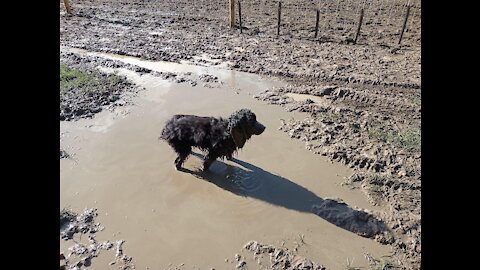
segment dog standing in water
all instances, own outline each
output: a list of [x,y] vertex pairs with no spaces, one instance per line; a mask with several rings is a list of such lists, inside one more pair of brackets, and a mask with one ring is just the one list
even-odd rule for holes
[[160,138],[166,141],[174,150],[178,154],[174,162],[177,170],[181,170],[182,165],[190,154],[193,146],[199,148],[206,152],[206,156],[203,165],[203,170],[206,171],[217,158],[226,158],[230,160],[235,152],[243,147],[246,142],[253,135],[259,135],[264,132],[265,126],[258,122],[254,113],[247,109],[242,109],[235,112],[227,119],[222,118],[206,117],[191,115],[174,115],[166,124],[162,131]]

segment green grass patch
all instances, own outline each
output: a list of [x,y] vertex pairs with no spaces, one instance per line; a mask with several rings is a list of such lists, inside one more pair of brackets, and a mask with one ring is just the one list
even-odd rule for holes
[[88,86],[94,86],[96,79],[92,74],[82,71],[75,69],[70,68],[65,65],[60,65],[60,91],[66,92],[76,88],[83,88],[88,89]]
[[332,112],[333,111],[327,111],[325,112],[319,112],[315,115],[319,118],[323,120],[331,121],[335,122],[339,122],[342,118],[342,117],[340,114]]
[[378,128],[369,131],[369,137],[380,141],[390,143],[411,152],[421,152],[421,133],[420,129],[409,129],[402,132],[399,132],[391,130],[386,130],[383,128]]
[[82,71],[77,69],[71,68],[64,64],[60,64],[60,91],[63,93],[74,90],[80,90],[87,94],[96,92],[98,93],[111,91],[113,87],[117,85],[122,82],[123,78],[115,74],[104,75],[98,72],[92,72]]

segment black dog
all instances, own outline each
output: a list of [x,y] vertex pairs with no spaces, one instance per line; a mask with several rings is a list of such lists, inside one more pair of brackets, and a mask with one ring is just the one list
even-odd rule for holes
[[217,158],[226,158],[230,160],[235,152],[244,146],[245,142],[253,135],[260,135],[265,130],[265,126],[256,121],[256,115],[248,109],[242,109],[233,113],[228,119],[209,117],[203,117],[192,115],[174,115],[166,124],[162,131],[160,138],[166,141],[174,149],[178,156],[174,162],[177,170],[181,169],[183,163],[191,152],[193,146],[206,151],[206,155],[202,170],[206,171]]

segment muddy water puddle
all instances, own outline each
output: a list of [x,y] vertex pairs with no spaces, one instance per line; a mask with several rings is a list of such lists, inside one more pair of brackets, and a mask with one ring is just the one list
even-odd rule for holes
[[[390,248],[336,226],[311,212],[311,207],[327,198],[339,198],[349,205],[372,210],[381,210],[370,205],[360,191],[349,189],[340,185],[351,173],[350,169],[308,152],[300,141],[292,140],[278,128],[282,119],[307,117],[301,113],[291,113],[253,99],[252,95],[271,87],[283,86],[282,82],[264,79],[256,75],[214,68],[144,61],[137,58],[96,53],[96,55],[123,61],[160,72],[191,72],[195,75],[210,74],[218,77],[222,84],[218,87],[195,86],[163,80],[150,74],[141,75],[126,69],[117,70],[145,88],[133,100],[133,105],[122,107],[113,112],[105,111],[93,118],[71,122],[61,121],[61,148],[72,154],[75,159],[61,159],[60,164],[60,207],[70,207],[78,211],[91,206],[98,209],[98,220],[106,228],[97,234],[98,241],[124,239],[124,251],[133,257],[136,269],[166,269],[184,264],[178,269],[235,269],[234,257],[249,240],[298,249],[298,254],[324,265],[329,269],[345,269],[347,258],[357,266],[368,266],[363,256],[366,251],[377,258],[390,252]],[[190,114],[227,117],[234,111],[241,108],[250,108],[267,128],[264,133],[249,140],[233,161],[216,161],[208,173],[200,173],[202,153],[196,149],[183,166],[193,173],[175,171],[173,163],[176,155],[166,143],[157,139],[164,124],[174,114]],[[93,260],[89,269],[116,269],[116,265],[108,266],[111,259],[106,255]],[[72,243],[60,240],[60,248],[65,251]],[[247,261],[247,269],[259,269],[259,265]]]

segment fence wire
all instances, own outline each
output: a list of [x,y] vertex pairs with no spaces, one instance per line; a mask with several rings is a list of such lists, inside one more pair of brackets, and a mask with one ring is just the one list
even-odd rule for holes
[[[410,5],[410,12],[403,38],[401,43],[413,46],[420,46],[421,0],[322,0],[282,0],[280,35],[303,39],[313,39],[315,34],[316,9],[320,10],[320,17],[318,33],[319,39],[337,41],[343,41],[354,37],[359,22],[360,10],[364,9],[364,15],[359,42],[370,44],[391,44],[397,42],[406,16],[407,5]],[[242,3],[242,24],[245,30],[244,34],[277,35],[278,0],[235,0]],[[238,9],[236,9],[236,19],[238,24]]]

